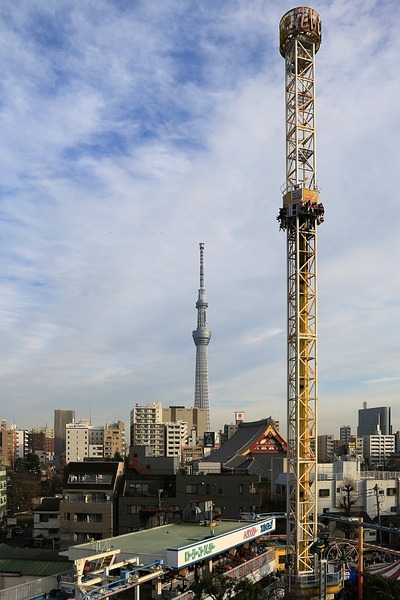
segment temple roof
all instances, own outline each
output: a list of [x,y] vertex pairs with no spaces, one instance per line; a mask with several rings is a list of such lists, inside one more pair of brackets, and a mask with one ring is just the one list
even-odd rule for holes
[[286,452],[286,442],[275,428],[271,418],[267,418],[257,421],[240,423],[237,430],[220,448],[203,459],[202,462],[214,462],[224,464],[236,457],[241,456],[243,463],[247,455],[251,454],[254,458],[258,454],[278,454]]

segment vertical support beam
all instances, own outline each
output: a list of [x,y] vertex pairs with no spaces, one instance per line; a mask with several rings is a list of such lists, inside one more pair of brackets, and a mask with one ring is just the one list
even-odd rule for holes
[[323,220],[324,209],[319,200],[316,178],[315,94],[315,55],[320,46],[321,34],[319,15],[313,8],[299,7],[291,10],[282,17],[280,24],[280,51],[285,60],[286,140],[286,181],[283,192],[283,204],[278,216],[281,228],[287,232],[287,281],[288,361],[287,382],[288,423],[287,543],[289,551],[292,555],[292,566],[295,576],[314,571],[314,557],[310,549],[317,536],[317,501],[316,492],[317,466],[317,262],[317,227]]
[[363,596],[363,591],[364,569],[364,529],[362,525],[363,521],[362,516],[359,519],[360,524],[359,529],[359,553],[358,576],[358,600],[362,600]]

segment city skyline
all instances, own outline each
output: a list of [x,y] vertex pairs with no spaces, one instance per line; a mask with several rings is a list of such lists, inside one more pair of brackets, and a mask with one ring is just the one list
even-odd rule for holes
[[[107,418],[103,421],[94,415],[78,414],[78,410],[71,409],[54,409],[53,421],[55,418],[55,413],[64,412],[70,412],[75,414],[75,418],[73,418],[67,423],[87,423],[95,427],[103,426],[104,424],[113,420]],[[340,432],[342,428],[350,428],[351,437],[358,437],[357,433],[359,418],[359,411],[362,409],[358,409],[353,420],[348,423],[342,423],[337,430],[331,427],[329,430],[319,431],[318,435],[333,435],[333,439],[341,440]],[[49,429],[54,429],[52,417],[44,423],[40,423],[30,427],[24,427],[23,423],[8,420],[0,415],[1,420],[6,421],[7,429],[14,428],[18,430],[26,430],[46,428]],[[242,415],[239,421],[250,422],[250,420],[245,418],[245,412],[239,414],[236,410],[232,415],[223,425],[232,425],[237,423],[236,414]],[[124,422],[127,432],[129,429],[129,423],[131,419],[131,411],[139,404],[135,403],[132,407],[130,412],[124,419],[124,415],[116,421]],[[161,402],[162,410],[177,408],[193,408],[193,406],[165,405]],[[286,439],[286,428],[282,430],[282,424],[271,415],[270,417],[279,424],[279,430],[281,435]],[[369,406],[372,411],[382,409],[383,407]],[[400,431],[392,427],[392,434],[394,435]],[[223,433],[223,427],[213,430],[218,433],[221,429]],[[388,406],[383,409],[388,409],[390,414],[392,407]],[[157,402],[148,404],[149,407],[154,406]],[[170,419],[164,422],[175,422]],[[252,419],[251,421],[257,421],[260,419]],[[368,407],[363,406],[363,410]]]
[[[134,403],[161,401],[163,405],[193,405],[193,291],[198,285],[198,240],[207,246],[207,298],[210,303],[213,338],[208,357],[212,431],[232,421],[235,410],[244,411],[248,422],[273,415],[286,431],[286,274],[284,243],[276,221],[285,174],[283,69],[278,47],[278,20],[294,3],[262,1],[250,4],[205,2],[190,7],[177,1],[134,5],[90,0],[83,5],[18,1],[0,7],[1,79],[3,85],[0,123],[2,133],[0,331],[2,417],[28,428],[46,424],[56,406],[72,407],[83,416],[98,415],[95,421],[126,420]],[[357,411],[365,400],[369,406],[396,406],[400,376],[397,334],[399,285],[395,261],[399,248],[393,175],[397,169],[397,99],[399,42],[396,27],[400,14],[397,2],[313,2],[322,19],[324,40],[318,56],[317,111],[318,179],[327,216],[319,243],[319,433],[333,433],[349,422],[355,430]],[[393,431],[400,429],[398,414],[393,413]]]

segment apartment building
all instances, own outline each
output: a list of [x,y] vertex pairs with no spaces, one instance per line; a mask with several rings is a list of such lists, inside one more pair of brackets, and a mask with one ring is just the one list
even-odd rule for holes
[[131,446],[147,446],[151,451],[154,456],[164,456],[164,448],[165,444],[164,431],[164,424],[162,418],[162,406],[160,402],[156,402],[152,404],[142,405],[135,404],[130,414],[131,436]]
[[64,549],[75,543],[104,539],[115,534],[118,528],[118,513],[116,505],[116,498],[123,472],[123,463],[115,461],[85,461],[83,462],[70,462],[65,469],[63,492],[60,504],[60,548]]
[[33,538],[35,541],[37,546],[51,544],[54,548],[59,546],[60,526],[60,506],[61,498],[55,497],[46,497],[41,500],[41,504],[33,509]]
[[120,421],[115,422],[106,422],[104,429],[104,458],[113,459],[117,453],[124,459],[126,453],[125,422]]
[[186,442],[188,436],[187,423],[182,421],[181,421],[174,423],[176,422],[165,423],[165,451],[164,456],[168,457],[172,456],[176,456],[182,459],[182,449]]
[[7,503],[7,485],[6,466],[0,466],[0,521],[3,519],[6,513]]
[[334,458],[334,436],[330,434],[324,434],[317,437],[318,461],[324,463],[328,462],[332,462]]
[[82,419],[77,423],[70,423],[66,425],[66,462],[79,461],[88,458],[104,458],[104,428],[90,425],[89,419]]
[[384,466],[388,459],[395,451],[395,435],[387,435],[378,434],[374,435],[366,436],[363,439],[363,456],[370,466]]

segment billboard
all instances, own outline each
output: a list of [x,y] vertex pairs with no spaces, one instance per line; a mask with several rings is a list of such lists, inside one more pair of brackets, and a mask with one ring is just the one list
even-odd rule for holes
[[215,446],[215,432],[205,432],[203,438],[203,442],[204,448],[214,448]]
[[217,536],[211,536],[201,541],[181,548],[171,548],[167,549],[167,564],[174,568],[179,569],[192,563],[212,557],[233,547],[238,546],[264,535],[271,533],[275,530],[275,518],[272,517],[267,519],[250,524],[228,533]]

